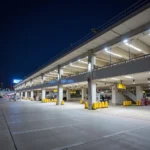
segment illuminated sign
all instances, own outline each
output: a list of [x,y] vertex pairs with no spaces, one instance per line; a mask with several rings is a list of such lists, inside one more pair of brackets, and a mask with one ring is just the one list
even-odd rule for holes
[[119,83],[117,86],[118,89],[121,89],[126,90],[126,86],[123,84]]
[[21,79],[15,79],[14,78],[13,83],[17,83],[16,84],[22,81]]
[[69,93],[73,94],[76,94],[76,91],[73,90]]
[[57,89],[54,89],[53,92],[56,93],[58,92]]

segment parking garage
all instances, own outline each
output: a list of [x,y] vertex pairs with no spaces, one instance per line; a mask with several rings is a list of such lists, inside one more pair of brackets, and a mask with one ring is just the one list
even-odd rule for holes
[[[62,100],[69,101],[77,101],[81,100],[88,101],[89,105],[89,109],[92,109],[92,105],[97,101],[101,101],[103,98],[108,100],[111,104],[116,105],[122,105],[125,99],[130,99],[134,102],[141,100],[144,96],[149,97],[150,87],[150,15],[150,8],[149,4],[148,4],[136,10],[132,13],[118,21],[114,21],[112,25],[102,31],[100,30],[87,40],[83,41],[73,49],[64,53],[56,59],[51,61],[48,65],[42,68],[38,71],[34,73],[24,80],[15,86],[15,90],[20,96],[25,98],[29,97],[35,100],[41,100],[47,98],[57,98],[59,106]],[[118,84],[125,86],[124,90],[118,87]]]

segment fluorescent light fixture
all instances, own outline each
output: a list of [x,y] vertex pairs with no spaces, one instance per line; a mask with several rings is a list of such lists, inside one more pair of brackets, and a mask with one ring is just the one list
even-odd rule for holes
[[86,67],[74,65],[71,63],[70,65],[73,67],[84,69],[88,69]]
[[111,52],[107,50],[104,51],[110,54],[121,58],[122,56],[118,54]]
[[81,60],[78,62],[84,63],[82,64],[87,64],[89,63]]
[[108,51],[108,48],[103,49],[106,51]]
[[55,73],[51,72],[49,73],[52,74],[57,75],[59,73]]
[[106,79],[102,79],[102,81],[106,81]]
[[64,72],[62,73],[71,74],[71,72],[65,72],[67,71]]
[[119,80],[121,79],[114,78],[110,78],[113,80]]
[[134,77],[128,76],[123,76],[126,78],[130,78],[130,79]]
[[128,39],[126,39],[122,42],[127,43],[128,41]]
[[131,44],[127,43],[124,44],[127,45],[129,47],[133,48],[133,49],[138,51],[141,52],[142,50]]

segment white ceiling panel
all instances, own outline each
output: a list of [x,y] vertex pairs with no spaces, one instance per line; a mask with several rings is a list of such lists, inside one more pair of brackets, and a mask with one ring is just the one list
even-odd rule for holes
[[108,42],[109,41],[113,39],[114,39],[119,36],[119,35],[112,31],[109,31],[105,33],[102,35],[101,34],[101,39],[102,39]]
[[139,38],[139,39],[146,44],[150,46],[150,35],[146,35]]
[[125,24],[128,28],[132,30],[145,24],[149,22],[150,22],[150,16],[149,9],[148,9],[143,12],[130,19],[125,22]]
[[131,31],[124,23],[120,25],[112,29],[112,30],[121,35],[127,33]]

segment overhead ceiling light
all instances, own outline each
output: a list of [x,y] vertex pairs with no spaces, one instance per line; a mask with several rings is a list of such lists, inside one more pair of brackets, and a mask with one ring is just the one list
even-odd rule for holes
[[128,76],[123,76],[126,78],[132,78],[134,77]]
[[126,39],[122,42],[127,43],[128,41],[128,39]]
[[102,79],[102,81],[106,81],[106,79]]
[[84,69],[88,69],[86,67],[74,65],[71,63],[70,65],[73,67]]
[[141,49],[131,44],[129,44],[128,42],[124,44],[134,49],[135,50],[139,51],[139,52],[143,51]]
[[50,72],[50,74],[58,75],[57,74],[59,73]]
[[62,73],[71,74],[71,72],[65,72],[67,71],[64,72]]
[[84,63],[82,64],[87,64],[89,63],[81,60],[78,62]]
[[121,79],[114,78],[110,78],[113,80],[119,80]]
[[118,54],[111,52],[107,50],[104,51],[110,54],[121,58],[122,56]]

